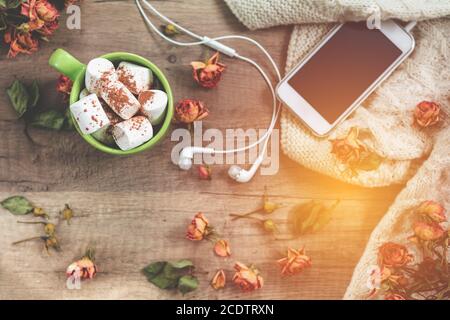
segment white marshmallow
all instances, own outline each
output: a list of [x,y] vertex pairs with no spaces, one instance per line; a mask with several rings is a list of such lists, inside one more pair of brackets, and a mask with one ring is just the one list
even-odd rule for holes
[[163,91],[159,90],[148,90],[141,92],[138,99],[141,106],[140,112],[149,118],[152,125],[157,125],[161,123],[164,119],[164,113],[166,109],[168,102],[168,98],[167,94]]
[[108,125],[110,122],[107,115],[104,110],[98,98],[95,94],[91,94],[75,103],[70,106],[70,109],[79,127],[83,134],[91,134],[95,132]]
[[125,151],[130,150],[139,146],[150,140],[153,136],[153,128],[150,122],[146,117],[142,116],[136,116],[126,121],[119,123],[115,125],[112,131],[113,136],[116,143],[120,149]]
[[139,95],[142,91],[150,89],[152,85],[153,81],[153,75],[152,71],[148,68],[142,66],[127,62],[121,62],[118,67],[116,72],[119,80],[121,82],[134,94]]
[[79,99],[82,99],[90,94],[90,93],[86,88],[82,90],[79,95]]
[[140,108],[140,104],[136,97],[125,87],[125,85],[118,81],[103,84],[100,94],[103,99],[110,108],[118,115],[123,119],[127,120],[131,118],[138,112]]
[[117,75],[115,71],[115,68],[112,62],[106,59],[102,58],[97,58],[90,61],[87,66],[86,70],[85,79],[85,85],[88,91],[100,95],[100,91],[104,82],[117,81]]
[[105,144],[110,146],[114,146],[115,145],[115,141],[112,135],[112,132],[113,126],[122,121],[122,119],[117,115],[105,104],[103,100],[99,100],[102,104],[104,110],[107,115],[110,122],[110,124],[104,127],[97,131],[93,134],[92,135],[95,139]]

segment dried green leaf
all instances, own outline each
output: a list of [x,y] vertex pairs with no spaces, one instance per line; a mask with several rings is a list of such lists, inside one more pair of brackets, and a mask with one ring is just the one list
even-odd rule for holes
[[7,89],[7,93],[10,100],[19,117],[19,118],[23,116],[27,110],[28,108],[29,99],[29,95],[27,89],[24,84],[19,81],[20,80],[15,80],[11,86]]
[[191,292],[197,289],[199,284],[199,282],[197,278],[193,276],[189,275],[187,275],[180,278],[178,284],[178,288],[181,293],[184,294]]
[[40,97],[39,85],[37,81],[35,80],[34,80],[31,85],[28,89],[29,97],[29,104],[28,106],[29,108],[34,107],[36,106]]
[[37,114],[35,115],[34,116],[31,122],[31,125],[37,127],[47,129],[59,130],[63,127],[65,119],[65,118],[62,114],[55,110],[49,110]]
[[75,126],[71,116],[70,108],[67,108],[66,112],[64,114],[65,119],[64,124],[64,130],[71,131],[75,129]]
[[19,196],[14,196],[9,198],[8,198],[1,202],[1,206],[5,209],[7,210],[14,215],[25,215],[31,213],[33,209],[33,206],[30,201],[28,201],[25,197]]
[[6,6],[6,0],[0,0],[0,7],[1,7],[5,8]]
[[23,1],[24,0],[5,0],[3,1],[4,5],[3,6],[9,9],[13,9],[18,7]]
[[315,203],[312,201],[308,201],[310,202],[302,203],[293,206],[289,212],[289,218],[288,218],[291,225],[293,235],[300,235],[303,223],[303,222],[308,216],[310,211],[313,207]]
[[189,260],[180,260],[175,262],[171,262],[161,261],[153,263],[144,268],[143,271],[147,278],[149,282],[162,289],[173,289],[178,287],[180,291],[184,293],[189,291],[196,290],[191,288],[195,281],[189,278],[185,278],[180,286],[180,280],[185,277],[190,277],[187,273],[194,268],[193,263]]
[[170,279],[166,277],[162,274],[158,274],[158,275],[148,280],[156,286],[161,289],[172,289],[177,287],[179,278],[171,279]]
[[310,210],[306,218],[303,222],[299,231],[298,229],[298,234],[305,234],[309,232],[313,229],[321,214],[324,208],[325,207],[321,204],[315,204]]
[[186,260],[181,260],[174,262],[169,262],[168,264],[172,266],[173,268],[178,269],[184,269],[189,267],[192,268],[194,267],[194,265],[192,261],[185,259]]
[[156,262],[149,265],[143,269],[144,274],[150,279],[158,275],[163,269],[166,264],[166,262],[160,261],[158,262]]

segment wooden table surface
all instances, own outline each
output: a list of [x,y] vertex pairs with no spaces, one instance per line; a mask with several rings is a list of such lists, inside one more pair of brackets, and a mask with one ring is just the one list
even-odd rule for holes
[[[40,234],[41,226],[18,225],[16,218],[0,208],[0,299],[251,299],[341,299],[370,234],[393,200],[401,187],[366,189],[342,183],[308,170],[281,155],[280,170],[276,176],[257,176],[250,184],[238,185],[226,177],[228,166],[215,166],[213,181],[200,181],[194,172],[182,172],[170,162],[170,153],[175,143],[168,138],[155,149],[130,157],[121,158],[100,153],[89,146],[74,132],[57,133],[36,129],[29,131],[35,142],[31,143],[24,134],[24,123],[18,120],[4,93],[0,98],[0,199],[17,194],[23,194],[55,216],[66,202],[79,214],[88,216],[73,220],[72,225],[60,224],[61,252],[47,256],[40,242],[30,242],[14,247],[11,242]],[[204,58],[204,49],[172,47],[149,33],[142,21],[133,1],[84,1],[82,8],[82,30],[71,31],[62,26],[53,38],[32,56],[21,56],[13,60],[6,59],[3,50],[0,60],[0,87],[2,91],[16,78],[39,79],[46,103],[55,103],[59,99],[53,91],[58,74],[48,66],[47,61],[54,48],[63,47],[84,62],[104,53],[122,51],[137,53],[152,60],[165,72],[173,88],[176,100],[183,98],[203,99],[210,107],[211,115],[204,123],[204,128],[265,128],[271,116],[270,96],[257,72],[243,63],[224,59],[229,68],[218,89],[210,91],[199,89],[192,80],[188,62]],[[288,241],[275,241],[251,221],[231,222],[229,213],[249,211],[257,207],[266,184],[273,200],[289,204],[311,199],[330,201],[342,199],[329,225],[319,233]],[[153,1],[161,11],[191,29],[212,36],[227,34],[245,34],[260,41],[283,69],[291,28],[287,27],[251,32],[238,22],[221,0]],[[151,261],[180,259],[187,258],[194,260],[200,281],[199,290],[186,296],[160,290],[146,281],[139,270]],[[262,290],[243,294],[232,286],[217,292],[209,287],[209,282],[217,268],[226,268],[230,277],[234,261],[254,263],[261,271],[266,283]],[[203,211],[211,222],[232,245],[232,257],[226,260],[215,257],[209,242],[193,243],[184,238],[186,226],[197,211]],[[83,283],[82,290],[66,290],[65,285],[65,267],[82,254],[88,244],[95,245],[100,272],[94,281]],[[313,267],[302,274],[291,278],[282,278],[275,262],[289,246],[297,248],[304,246],[313,261]],[[261,57],[258,51],[250,45],[232,42],[246,56]],[[285,222],[287,209],[282,209],[273,218],[280,224]]]

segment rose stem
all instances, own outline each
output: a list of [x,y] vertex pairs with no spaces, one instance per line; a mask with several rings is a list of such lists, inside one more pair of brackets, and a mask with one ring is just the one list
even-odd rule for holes
[[42,222],[29,222],[21,221],[17,221],[17,223],[24,224],[45,224],[45,225],[48,223]]
[[257,213],[262,210],[264,209],[262,208],[258,208],[260,209],[257,209],[253,211],[243,214],[231,214],[229,215],[235,217],[231,220],[237,220],[241,218],[246,218],[253,214]]
[[42,237],[38,236],[39,237],[34,237],[18,241],[17,241],[13,243],[12,244],[12,245],[16,245],[24,242],[40,239],[42,239]]
[[234,217],[233,221],[234,220],[242,218],[244,218],[256,220],[262,222],[264,222],[264,220],[259,218],[253,217],[247,214],[247,215],[230,214],[230,216]]

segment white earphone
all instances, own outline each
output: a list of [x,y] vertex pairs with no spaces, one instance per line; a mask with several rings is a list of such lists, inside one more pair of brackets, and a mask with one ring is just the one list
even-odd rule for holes
[[[236,35],[230,35],[213,38],[198,35],[179,25],[159,12],[146,0],[135,0],[137,6],[147,26],[168,42],[180,46],[188,46],[205,45],[226,55],[232,58],[237,58],[250,64],[259,71],[268,85],[273,97],[273,108],[272,119],[267,131],[259,140],[245,147],[236,149],[226,150],[217,150],[212,148],[194,147],[186,147],[181,151],[178,164],[181,170],[188,170],[192,168],[193,159],[195,154],[226,154],[247,151],[264,143],[259,155],[249,170],[242,169],[241,167],[234,165],[230,168],[228,173],[231,178],[238,182],[243,183],[249,182],[253,178],[264,159],[270,137],[276,124],[281,107],[281,105],[277,100],[274,88],[270,79],[261,67],[254,61],[246,57],[239,55],[236,50],[219,42],[219,40],[238,39],[247,41],[255,45],[263,52],[270,62],[275,71],[278,81],[281,81],[281,74],[276,64],[273,59],[264,47],[256,41],[248,37]],[[151,21],[146,14],[141,4],[141,2],[158,17],[165,22],[174,26],[180,31],[198,40],[197,42],[180,42],[168,37],[157,28]]]

